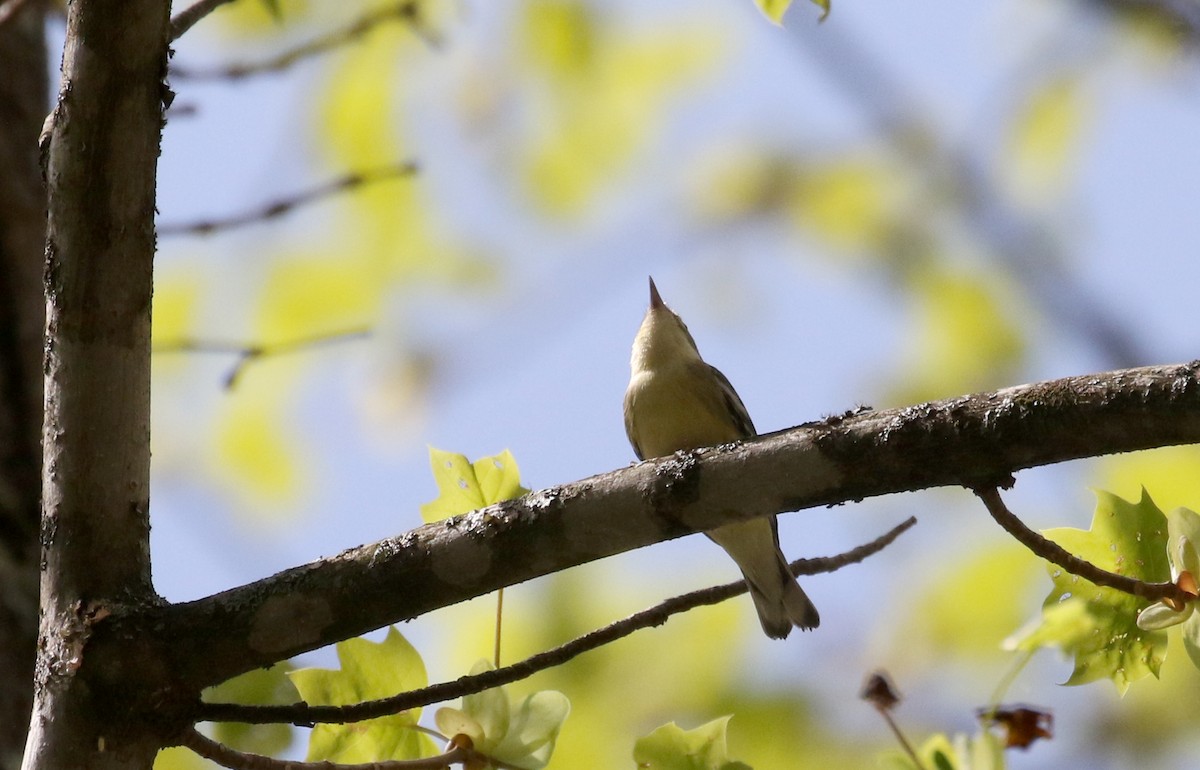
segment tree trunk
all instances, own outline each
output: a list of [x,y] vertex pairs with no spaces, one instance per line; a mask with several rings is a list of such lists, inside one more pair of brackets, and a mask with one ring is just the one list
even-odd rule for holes
[[121,619],[156,602],[150,581],[149,526],[150,335],[156,166],[160,146],[169,7],[167,0],[76,0],[69,4],[61,88],[49,140],[46,174],[48,201],[45,290],[47,299],[42,530],[41,618],[33,710],[24,768],[148,768],[164,739],[154,733],[144,676],[155,673],[139,656],[138,640],[119,633]]
[[16,768],[20,763],[30,711],[37,627],[38,527],[41,479],[42,372],[41,365],[45,308],[41,282],[46,219],[45,195],[40,173],[37,141],[49,104],[43,3],[26,3],[0,27],[0,112],[0,587],[0,748],[0,768]]

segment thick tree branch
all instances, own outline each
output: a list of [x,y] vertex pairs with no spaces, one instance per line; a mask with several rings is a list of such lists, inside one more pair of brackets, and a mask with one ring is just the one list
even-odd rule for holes
[[1015,470],[1081,458],[1200,441],[1200,362],[1073,377],[888,411],[847,414],[760,437],[748,442],[674,455],[546,490],[367,545],[198,601],[156,610],[152,619],[169,639],[170,668],[181,680],[198,689],[251,669],[551,572],[736,520],[939,486],[979,487],[1004,481]]

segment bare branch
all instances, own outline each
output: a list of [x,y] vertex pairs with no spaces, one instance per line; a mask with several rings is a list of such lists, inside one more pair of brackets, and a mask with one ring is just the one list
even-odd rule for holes
[[886,722],[904,752],[917,770],[926,770],[925,766],[891,713],[899,703],[901,699],[886,671],[879,670],[870,675],[860,695],[862,699],[870,703]]
[[282,71],[305,59],[326,53],[357,41],[384,23],[398,21],[408,24],[414,33],[432,47],[439,47],[442,43],[440,36],[426,25],[420,15],[420,4],[414,0],[404,0],[372,11],[341,29],[313,39],[260,62],[234,64],[210,69],[191,68],[173,63],[170,69],[172,79],[216,80],[235,80],[254,75]]
[[[735,581],[674,597],[561,645],[511,665],[445,682],[386,698],[347,706],[313,706],[303,703],[281,706],[253,706],[225,703],[200,703],[196,715],[197,721],[233,721],[247,723],[289,723],[309,727],[316,723],[348,723],[381,717],[475,693],[525,679],[540,671],[563,664],[581,654],[625,637],[641,629],[662,625],[672,616],[702,606],[716,604],[747,592],[745,581]],[[795,560],[789,566],[794,576],[833,571],[849,564],[859,562],[884,548],[917,522],[911,517],[875,540],[834,557]]]
[[276,343],[250,344],[189,339],[182,339],[167,343],[155,344],[153,354],[188,353],[211,353],[237,356],[235,363],[225,378],[224,385],[227,389],[232,389],[243,371],[251,363],[266,357],[298,352],[322,346],[367,338],[373,333],[369,327],[357,328],[319,334]]
[[267,221],[288,213],[299,206],[315,202],[338,193],[374,183],[412,175],[417,172],[417,165],[410,161],[372,170],[345,175],[311,189],[266,205],[258,209],[221,219],[208,220],[194,223],[171,223],[159,225],[158,232],[160,236],[194,235],[205,235]]
[[1151,583],[1108,571],[1071,554],[1056,543],[1045,538],[1025,525],[1005,506],[996,487],[986,487],[974,490],[992,516],[1001,526],[1035,554],[1061,567],[1068,572],[1084,578],[1099,586],[1109,587],[1132,595],[1154,601],[1167,600],[1182,606],[1196,598],[1172,582]]
[[198,0],[194,4],[176,15],[171,19],[169,33],[169,41],[175,41],[202,19],[221,6],[233,0]]
[[[342,764],[325,761],[315,762],[304,762],[281,760],[261,755],[240,752],[208,738],[192,728],[184,733],[181,744],[203,757],[232,770],[441,770],[452,764],[464,763],[472,759],[486,759],[483,755],[465,747],[457,745],[439,756],[410,760],[394,760],[355,764]],[[498,767],[507,767],[494,762],[479,766]]]

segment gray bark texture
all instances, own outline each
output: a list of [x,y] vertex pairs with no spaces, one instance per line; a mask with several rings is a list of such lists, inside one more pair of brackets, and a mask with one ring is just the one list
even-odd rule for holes
[[178,679],[199,689],[260,666],[561,569],[753,516],[835,505],[874,496],[946,486],[1008,486],[1017,470],[1087,457],[1200,441],[1200,361],[1176,366],[1149,367],[1062,379],[887,411],[858,411],[725,446],[679,453],[546,490],[347,551],[202,600],[153,610],[154,619],[175,642],[163,651]]
[[148,768],[163,740],[148,717],[154,671],[141,666],[137,639],[112,639],[104,622],[153,605],[148,544],[150,389],[150,335],[156,168],[160,144],[170,5],[166,0],[75,0],[69,4],[61,86],[46,149],[48,208],[45,280],[46,305],[43,458],[41,610],[33,709],[23,766],[29,769]]

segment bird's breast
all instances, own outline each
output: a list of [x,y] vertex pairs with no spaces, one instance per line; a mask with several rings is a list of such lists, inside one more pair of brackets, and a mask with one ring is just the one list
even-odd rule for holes
[[677,451],[724,443],[740,438],[736,423],[728,415],[722,398],[714,383],[703,377],[698,377],[684,369],[670,369],[665,371],[640,372],[632,378],[626,396],[626,404],[630,414],[630,437],[646,458],[665,456]]

